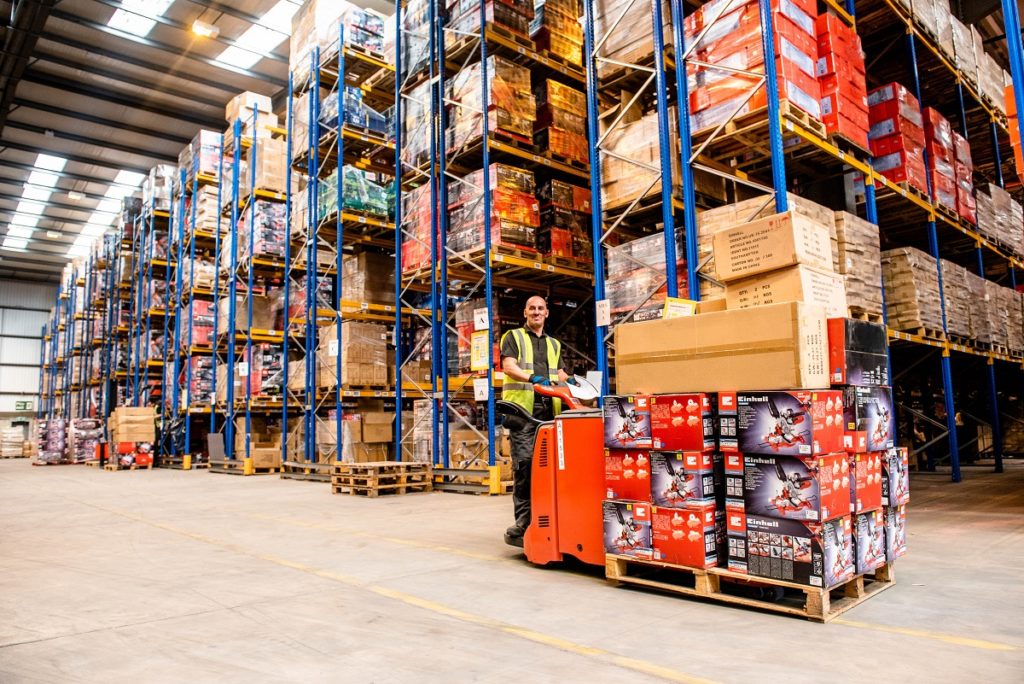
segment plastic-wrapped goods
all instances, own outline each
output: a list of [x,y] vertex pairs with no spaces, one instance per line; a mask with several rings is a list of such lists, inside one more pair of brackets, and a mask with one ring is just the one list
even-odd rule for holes
[[5,458],[12,458],[21,457],[23,453],[24,436],[24,429],[21,427],[9,427],[5,428],[0,428],[0,457]]
[[[537,228],[540,224],[540,205],[534,194],[535,182],[532,172],[501,164],[492,164],[488,171],[488,183],[490,190],[490,212],[492,244],[502,244],[519,248],[535,249]],[[448,202],[449,214],[448,246],[453,250],[459,252],[476,249],[484,244],[484,219],[483,170],[471,174],[458,183],[451,183]]]
[[927,172],[924,163],[924,150],[926,139],[919,101],[903,85],[893,82],[872,90],[868,95],[870,129],[869,138],[874,168],[895,183],[906,182],[923,193],[928,193]]
[[64,419],[58,417],[51,419],[40,421],[38,428],[39,443],[38,448],[39,455],[38,460],[47,463],[61,463],[67,459],[67,451],[68,445],[67,434],[68,424]]
[[945,57],[951,61],[955,61],[955,46],[953,40],[952,15],[950,11],[949,0],[931,0],[934,6],[937,33],[936,38],[938,47]]
[[178,157],[179,167],[186,169],[187,177],[191,179],[196,171],[200,174],[210,176],[217,180],[220,170],[222,137],[220,132],[203,129],[196,134],[190,143],[183,148]]
[[71,421],[70,457],[72,462],[80,463],[96,458],[96,448],[104,436],[103,424],[101,420],[92,418],[76,418]]
[[[373,180],[376,175],[351,166],[343,166],[342,171],[342,207],[343,211],[365,214],[387,219],[389,211],[388,190]],[[337,169],[318,184],[318,217],[321,221],[335,214],[337,210],[338,188]]]
[[977,62],[975,56],[972,28],[964,24],[955,16],[950,16],[950,26],[956,66],[961,75],[971,84],[977,84]]
[[847,212],[835,212],[835,223],[838,264],[836,272],[842,274],[846,290],[847,303],[850,308],[858,309],[866,313],[881,315],[883,306],[882,297],[882,274],[878,226]]
[[307,0],[292,18],[289,63],[291,69],[296,73],[294,80],[300,84],[309,73],[312,65],[311,54],[318,48],[321,63],[337,54],[339,43],[343,40],[346,45],[352,45],[376,53],[384,53],[384,20],[380,15],[360,8],[343,0]]
[[[593,9],[595,36],[607,36],[600,52],[601,57],[620,62],[635,64],[649,63],[653,60],[654,50],[650,3],[636,2],[629,0],[595,0]],[[671,9],[667,0],[662,0],[663,33],[664,45],[672,45]],[[598,77],[604,80],[622,68],[608,62],[598,61]]]
[[943,330],[939,295],[938,274],[935,260],[929,255],[915,248],[905,247],[882,252],[882,267],[888,325],[896,330],[912,330],[923,328],[938,332]]
[[867,150],[868,144],[867,133],[869,128],[865,58],[859,37],[854,29],[833,14],[823,13],[817,17],[818,58],[816,71],[821,92],[821,106],[822,120],[829,134],[838,134]]
[[402,12],[402,22],[403,28],[401,44],[402,58],[400,63],[402,72],[401,77],[405,81],[411,74],[416,74],[425,69],[429,58],[429,36],[432,28],[429,24],[429,0],[408,0]]
[[966,338],[971,337],[971,308],[974,304],[971,299],[967,278],[967,269],[951,262],[942,259],[943,291],[943,296],[945,304],[947,331],[950,335]]
[[317,310],[332,309],[332,286],[333,278],[327,275],[314,277],[308,273],[300,275],[297,282],[293,283],[289,290],[288,318],[291,322],[305,325],[306,317],[307,298],[309,295],[309,287],[313,287],[313,305]]
[[429,183],[402,194],[403,214],[401,264],[404,272],[414,271],[430,264],[432,251],[431,228],[431,195]]
[[[529,69],[497,56],[490,56],[487,61],[488,103],[488,129],[492,134],[499,133],[532,142],[533,124],[536,118],[536,103],[531,91],[531,77]],[[482,66],[478,63],[461,70],[450,80],[448,98],[462,106],[451,106],[447,133],[449,149],[454,153],[477,142],[482,134]]]
[[[344,90],[344,124],[369,130],[385,137],[388,133],[388,122],[386,117],[363,102],[362,91],[358,88],[346,86]],[[322,132],[324,127],[335,130],[339,127],[339,97],[337,91],[333,91],[322,99],[319,120]]]
[[972,32],[977,70],[977,84],[981,97],[999,112],[1005,115],[1007,111],[1003,94],[1004,81],[1002,68],[985,49],[985,41],[979,31],[972,25]]
[[428,81],[421,84],[413,89],[408,95],[403,98],[404,115],[401,123],[402,127],[402,156],[404,161],[411,166],[418,166],[429,160],[430,150],[430,135],[432,118],[430,114],[431,88],[432,84]]
[[[251,357],[247,364],[244,352],[238,356],[233,376],[235,402],[244,401],[248,387],[249,397],[280,397],[283,391],[283,351],[279,344],[259,343],[251,345]],[[227,364],[217,363],[217,374],[216,398],[218,403],[225,403],[227,399]]]
[[[484,19],[487,23],[500,26],[524,37],[528,36],[530,32],[530,20],[534,14],[532,4],[522,2],[517,8],[516,3],[505,0],[484,0]],[[451,29],[462,35],[469,33],[479,33],[480,13],[480,1],[455,3],[465,8],[454,8]],[[523,13],[528,11],[528,16]]]
[[347,254],[343,257],[342,280],[342,299],[349,301],[375,303],[394,302],[394,256],[373,252],[361,252],[356,254]]
[[[250,258],[283,259],[286,236],[285,204],[262,200],[255,200],[253,209],[248,208],[240,213],[237,232],[237,263],[242,266]],[[227,245],[222,245],[221,254],[221,268],[231,270],[231,236]]]
[[156,166],[151,169],[147,178],[143,183],[143,202],[147,204],[151,203],[154,210],[169,211],[173,182],[177,175],[177,167],[170,165],[162,164]]
[[[605,156],[601,164],[602,176],[602,201],[606,210],[612,210],[628,206],[636,197],[648,198],[661,193],[661,172],[651,172],[647,167],[660,168],[661,161],[657,112],[651,112],[636,120],[619,123],[607,136],[604,146],[618,156]],[[671,163],[673,181],[681,179],[680,158],[677,148],[679,139],[675,134],[677,120],[674,107],[670,107],[669,116],[672,146]],[[678,194],[678,182],[673,189],[673,194]]]
[[[653,318],[660,318],[667,289],[665,274],[665,256],[664,233],[660,230],[654,234],[607,249],[607,269],[606,292],[613,316],[622,316],[635,311],[629,320],[645,320]],[[676,233],[677,277],[678,292],[687,293],[684,238],[682,229],[678,229]]]
[[[248,298],[241,294],[236,294],[235,315],[235,333],[245,333],[248,329],[249,311],[251,302],[252,327],[254,331],[280,331],[283,327],[284,310],[283,289],[278,288],[267,291],[267,294],[254,294]],[[227,335],[230,323],[230,298],[223,294],[219,299],[217,305],[217,335]]]
[[933,37],[937,37],[939,33],[937,21],[937,15],[934,2],[936,0],[912,0],[912,13],[916,24],[922,28]]
[[952,135],[954,152],[954,176],[956,183],[956,196],[957,214],[962,218],[972,224],[978,224],[977,209],[973,179],[973,164],[970,146],[966,138],[953,131]]

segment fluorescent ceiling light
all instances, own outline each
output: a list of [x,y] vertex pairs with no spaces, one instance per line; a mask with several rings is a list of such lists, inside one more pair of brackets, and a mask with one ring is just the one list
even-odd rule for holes
[[261,55],[251,52],[235,46],[230,46],[214,59],[216,61],[231,66],[242,69],[249,69],[262,59]]
[[68,198],[73,201],[80,201],[85,198],[85,194],[75,191],[69,191],[67,194]]
[[11,218],[10,225],[19,225],[33,228],[38,224],[40,217],[36,215],[16,214]]
[[215,25],[196,19],[192,25],[192,31],[199,36],[209,38],[215,38],[219,35],[220,29]]
[[135,191],[135,187],[130,187],[118,185],[111,185],[104,194],[104,197],[119,200]]
[[122,0],[121,4],[122,8],[117,10],[112,16],[107,25],[113,28],[142,37],[146,36],[156,24],[155,18],[161,16],[173,2],[173,0]]
[[44,170],[60,172],[65,167],[67,160],[61,157],[54,156],[40,153],[35,163],[36,167]]
[[92,237],[97,237],[103,234],[109,227],[100,224],[88,223],[82,229],[80,234]]
[[60,231],[50,230],[46,230],[46,237],[50,239],[58,239],[64,236]]
[[46,205],[33,201],[22,200],[24,201],[19,202],[15,211],[20,214],[30,214],[41,215]]
[[75,245],[73,244],[68,250],[66,255],[70,257],[83,257],[89,255],[89,247],[81,245]]
[[30,185],[25,185],[23,189],[22,197],[28,200],[34,200],[40,202],[46,202],[50,198],[52,191],[47,188]]
[[9,226],[7,234],[9,236],[17,238],[30,238],[34,231],[30,228],[19,226]]
[[139,186],[146,177],[146,175],[141,173],[133,172],[125,170],[121,170],[114,179],[113,183],[120,185],[125,185],[134,188]]
[[28,241],[26,238],[21,238],[6,236],[2,244],[0,244],[0,248],[15,251],[25,251]]
[[261,60],[264,56],[252,51],[257,50],[263,53],[269,52],[285,41],[291,32],[291,19],[300,6],[288,0],[280,0],[259,19],[257,23],[248,29],[215,59],[219,62],[242,69],[249,69]]
[[26,182],[29,184],[53,187],[57,184],[59,177],[57,174],[48,172],[46,171],[34,170],[30,174]]
[[121,207],[121,201],[114,199],[105,199],[99,202],[94,211],[106,213],[113,213],[115,214],[119,212]]
[[90,216],[87,223],[92,223],[100,225],[110,225],[117,215],[103,212],[94,211]]

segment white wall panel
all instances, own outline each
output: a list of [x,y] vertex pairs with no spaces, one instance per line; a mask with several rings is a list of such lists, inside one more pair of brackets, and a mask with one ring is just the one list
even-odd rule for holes
[[0,366],[0,393],[8,393],[29,392],[35,394],[38,390],[38,375],[39,371],[38,367],[22,367]]
[[56,296],[56,286],[51,284],[32,283],[8,280],[0,280],[0,307],[7,306],[48,310],[53,306]]
[[39,337],[42,327],[48,319],[48,313],[44,312],[4,308],[0,305],[0,336],[9,335]]
[[39,340],[16,338],[6,338],[0,337],[0,364],[38,364],[39,360],[40,344]]

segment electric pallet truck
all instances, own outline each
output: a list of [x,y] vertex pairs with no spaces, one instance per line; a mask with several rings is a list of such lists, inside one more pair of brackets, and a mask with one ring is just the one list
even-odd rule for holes
[[552,421],[539,421],[518,404],[500,400],[494,405],[498,413],[537,423],[531,471],[531,521],[523,538],[523,547],[527,560],[538,565],[561,561],[568,555],[588,564],[603,566],[605,562],[602,513],[602,502],[605,497],[604,472],[604,437],[602,409],[586,407],[583,402],[593,403],[601,393],[583,377],[575,376],[574,384],[534,385],[536,394],[563,401],[563,411]]

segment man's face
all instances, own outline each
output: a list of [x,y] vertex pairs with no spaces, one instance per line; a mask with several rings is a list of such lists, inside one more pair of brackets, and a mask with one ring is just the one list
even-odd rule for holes
[[529,327],[536,329],[542,327],[548,315],[548,311],[545,300],[539,297],[532,297],[527,302],[524,313]]

